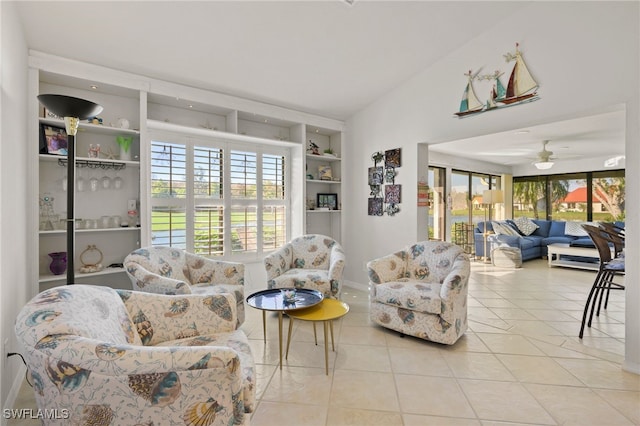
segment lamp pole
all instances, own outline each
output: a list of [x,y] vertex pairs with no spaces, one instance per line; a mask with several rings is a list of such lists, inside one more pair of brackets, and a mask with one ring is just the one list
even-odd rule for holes
[[46,94],[38,96],[38,100],[49,110],[53,113],[64,118],[65,126],[68,137],[67,174],[67,229],[66,233],[67,241],[67,285],[75,283],[75,268],[74,264],[75,250],[75,169],[76,165],[75,144],[75,138],[80,120],[95,116],[101,112],[103,107],[90,101],[73,97],[61,95]]

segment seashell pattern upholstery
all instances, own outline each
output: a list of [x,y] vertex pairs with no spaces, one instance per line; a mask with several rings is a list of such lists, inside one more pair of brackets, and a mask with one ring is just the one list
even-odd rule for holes
[[23,307],[16,320],[15,329],[18,340],[25,349],[24,354],[37,405],[43,411],[57,409],[55,418],[43,418],[44,424],[85,424],[104,425],[165,424],[212,425],[247,424],[255,403],[255,365],[246,335],[237,328],[235,297],[227,293],[216,295],[162,295],[78,284],[47,290],[37,295]]
[[236,300],[239,327],[245,320],[244,295],[244,284],[245,266],[241,263],[210,259],[175,248],[164,246],[155,246],[137,249],[128,255],[124,261],[124,266],[132,283],[133,290],[161,294],[218,294],[227,292],[233,294]]
[[370,291],[370,319],[381,326],[423,339],[445,344],[453,344],[463,335],[467,328],[467,299],[470,262],[468,257],[461,248],[451,243],[434,241],[427,241],[414,244],[398,252],[371,261],[367,263]]
[[339,299],[342,286],[342,278],[345,261],[345,254],[339,243],[330,237],[318,234],[310,234],[295,238],[267,256],[264,260],[267,276],[267,285],[269,289],[291,287],[318,290],[328,298]]

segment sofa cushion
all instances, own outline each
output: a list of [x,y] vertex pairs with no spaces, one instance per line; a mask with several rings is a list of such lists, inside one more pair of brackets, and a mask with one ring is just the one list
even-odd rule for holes
[[[491,221],[487,221],[485,222],[480,222],[478,223],[476,228],[476,232],[481,233],[488,232],[494,232]],[[486,230],[485,228],[486,225]]]
[[563,244],[570,244],[574,239],[575,241],[576,237],[568,236],[564,235],[562,236],[551,236],[542,240],[542,244],[546,247],[550,244],[562,243]]
[[520,237],[520,248],[523,250],[539,246],[541,242],[541,238]]
[[399,281],[392,281],[377,285],[374,301],[403,308],[414,311],[435,314],[442,314],[442,305],[440,295],[441,285],[436,283],[430,283],[407,280],[401,280]]
[[548,233],[548,237],[564,236],[565,234],[565,223],[567,222],[559,221],[551,221],[551,225],[549,230]]
[[531,235],[535,230],[539,228],[539,226],[527,217],[522,216],[515,219],[514,222],[516,225],[518,230],[525,236]]
[[538,225],[538,229],[536,229],[532,235],[535,235],[543,237],[548,237],[551,226],[551,221],[546,220],[532,219],[533,222],[537,225]]
[[582,237],[584,238],[578,238],[570,242],[570,246],[574,247],[595,248],[595,244],[593,242],[590,238],[586,238]]

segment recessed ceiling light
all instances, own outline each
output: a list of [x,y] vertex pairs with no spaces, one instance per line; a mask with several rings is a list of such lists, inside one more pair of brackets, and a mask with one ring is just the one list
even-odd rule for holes
[[97,90],[98,88],[98,86],[96,85],[92,85],[89,87],[93,90]]
[[530,133],[530,130],[526,129],[521,129],[523,130],[519,130],[514,133],[516,134],[526,134]]
[[189,108],[193,108],[193,105],[188,105]]

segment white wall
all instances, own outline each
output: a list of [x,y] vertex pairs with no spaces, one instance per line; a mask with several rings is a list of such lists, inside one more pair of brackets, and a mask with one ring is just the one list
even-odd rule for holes
[[4,408],[14,381],[22,379],[20,367],[22,364],[18,356],[6,361],[5,351],[17,351],[13,320],[22,306],[26,303],[29,286],[24,279],[27,266],[26,238],[27,234],[26,217],[27,170],[26,163],[27,141],[27,102],[25,98],[27,91],[27,48],[18,17],[13,3],[0,2],[1,21],[0,26],[0,86],[2,91],[0,101],[0,176],[0,318],[1,342],[8,340],[7,347],[2,346],[2,361],[0,365],[1,395]]
[[[347,153],[350,159],[350,171],[346,193],[351,195],[346,223],[345,248],[348,258],[345,279],[362,283],[368,281],[362,266],[367,260],[389,253],[415,241],[418,235],[415,190],[419,172],[413,161],[418,143],[440,143],[593,114],[613,105],[624,103],[628,113],[627,132],[628,214],[627,231],[632,236],[628,254],[637,254],[639,180],[637,175],[638,131],[639,15],[637,2],[532,2],[529,6],[518,10],[510,19],[489,25],[486,32],[397,88],[347,121],[348,136]],[[529,69],[540,85],[538,101],[464,119],[454,118],[466,80],[463,73],[470,69],[496,64],[503,54],[514,51],[514,43],[518,41]],[[403,164],[396,182],[403,185],[402,211],[395,217],[367,217],[368,188],[366,178],[372,151],[402,147]],[[627,291],[627,325],[636,323],[634,331],[627,329],[627,364],[640,365],[640,357],[637,307],[639,303],[637,284]],[[628,283],[637,283],[638,265],[632,265],[628,272]],[[507,78],[513,64],[504,64]]]

